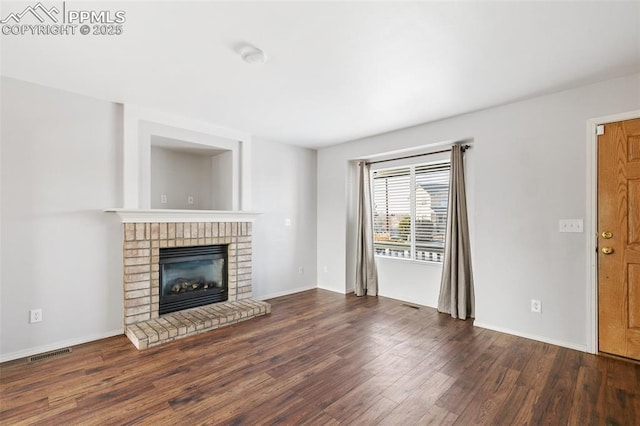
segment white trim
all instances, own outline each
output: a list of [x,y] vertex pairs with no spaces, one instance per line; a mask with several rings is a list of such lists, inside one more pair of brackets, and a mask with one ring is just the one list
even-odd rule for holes
[[318,287],[315,285],[299,287],[283,291],[268,294],[259,296],[255,296],[252,298],[259,300],[265,300],[275,298],[292,294],[299,293],[305,291],[316,289]]
[[402,262],[408,262],[417,264],[421,265],[425,265],[434,266],[442,268],[444,262],[433,261],[429,260],[421,260],[408,258],[389,256],[381,254],[376,254],[373,256],[377,259],[381,259]]
[[525,333],[519,331],[483,323],[479,322],[476,319],[473,324],[476,327],[513,335],[529,339],[567,348],[583,352],[588,352],[586,346],[569,342],[552,339],[542,336]]
[[195,210],[149,209],[132,209],[112,208],[103,210],[106,212],[118,214],[122,223],[165,223],[188,222],[254,222],[259,213],[236,211]]
[[598,275],[597,266],[597,183],[597,137],[596,130],[598,125],[632,119],[640,118],[640,110],[632,111],[589,119],[586,124],[587,158],[587,204],[585,225],[588,238],[587,245],[587,266],[588,290],[586,295],[587,309],[586,325],[587,339],[587,353],[598,353],[598,308],[597,279]]
[[240,168],[239,170],[241,178],[240,187],[240,202],[239,206],[241,210],[250,210],[252,207],[252,191],[251,193],[252,185],[248,183],[252,183],[252,171],[251,167],[252,161],[252,141],[249,139],[239,141]]
[[592,123],[590,119],[587,123],[587,170],[587,192],[586,196],[587,204],[585,222],[587,241],[586,247],[587,263],[588,290],[586,296],[586,304],[587,316],[586,321],[587,351],[591,353],[597,353],[597,316],[598,312],[597,305],[597,257],[596,253],[597,241],[597,154],[597,138],[596,131],[597,123]]
[[[409,186],[410,204],[410,252],[411,260],[416,260],[416,224],[417,220],[416,191],[417,191],[416,184],[416,165],[414,164],[409,165],[410,171],[410,182]],[[374,248],[375,246],[375,241],[374,243]],[[375,247],[374,249],[374,254],[375,252]],[[373,204],[375,205],[375,201]]]
[[355,291],[353,290],[355,289],[347,289],[344,291],[339,290],[337,289],[324,286],[320,285],[317,285],[317,288],[320,289],[329,291],[340,294],[348,294]]
[[124,335],[124,331],[121,327],[120,329],[113,330],[101,333],[98,333],[83,337],[76,338],[54,343],[5,354],[0,355],[0,363],[14,360],[31,356],[64,348],[69,347],[120,335]]

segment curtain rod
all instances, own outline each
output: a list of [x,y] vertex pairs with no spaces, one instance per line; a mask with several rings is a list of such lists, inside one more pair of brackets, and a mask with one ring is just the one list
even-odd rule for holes
[[[399,160],[419,157],[442,153],[451,151],[451,147],[449,149],[425,153],[406,156],[387,159],[383,160],[371,161],[366,161],[365,164],[373,164],[386,162]],[[468,145],[461,145],[461,149],[463,153],[472,146]]]

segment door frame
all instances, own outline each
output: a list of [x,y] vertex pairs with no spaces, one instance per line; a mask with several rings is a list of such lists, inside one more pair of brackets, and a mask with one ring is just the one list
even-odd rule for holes
[[632,111],[587,119],[587,198],[587,215],[585,219],[587,238],[587,276],[589,280],[586,300],[587,306],[586,330],[587,334],[587,352],[597,354],[598,350],[598,292],[597,245],[598,241],[597,228],[597,178],[598,174],[597,153],[597,140],[596,129],[598,125],[640,118],[640,109]]

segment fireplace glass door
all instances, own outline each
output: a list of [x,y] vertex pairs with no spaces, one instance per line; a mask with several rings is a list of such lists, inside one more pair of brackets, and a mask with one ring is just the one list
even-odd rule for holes
[[173,247],[160,250],[160,288],[159,315],[190,308],[228,300],[227,285],[227,245],[213,245],[211,246],[183,247]]

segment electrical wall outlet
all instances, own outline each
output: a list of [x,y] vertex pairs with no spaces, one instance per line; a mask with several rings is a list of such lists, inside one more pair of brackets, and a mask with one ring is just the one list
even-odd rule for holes
[[162,194],[160,197],[160,200],[161,204],[166,204],[167,202],[167,196],[166,194]]
[[41,322],[43,319],[42,312],[42,308],[37,308],[39,309],[34,309],[30,310],[30,323],[34,323]]
[[188,203],[189,205],[193,205],[194,203],[194,197],[190,195],[189,197],[188,195]]
[[541,302],[540,300],[532,299],[531,302],[531,312],[536,313],[541,313]]
[[304,274],[304,268],[303,266],[299,266],[298,270],[298,274]]

